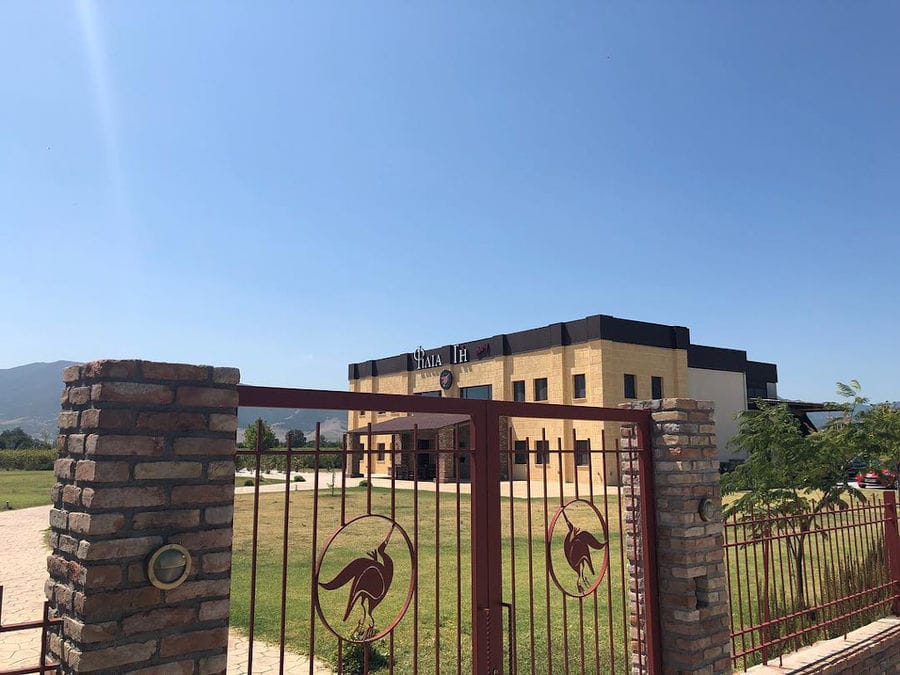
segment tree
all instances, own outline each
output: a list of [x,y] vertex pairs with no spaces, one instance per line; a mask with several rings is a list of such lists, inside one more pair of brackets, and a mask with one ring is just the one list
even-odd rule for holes
[[278,439],[270,425],[258,417],[256,421],[248,426],[244,433],[243,440],[244,446],[249,449],[255,449],[257,446],[257,426],[262,424],[262,433],[260,449],[265,450],[278,446]]
[[51,447],[49,443],[36,439],[25,432],[19,427],[12,429],[8,429],[0,432],[0,449],[25,449],[32,448],[45,449]]
[[288,432],[291,438],[291,444],[292,448],[296,448],[305,447],[307,443],[307,439],[304,432],[299,429],[293,429]]
[[[804,564],[807,548],[807,539],[818,515],[834,507],[847,508],[852,501],[867,501],[862,491],[848,485],[847,474],[856,457],[868,457],[871,451],[866,442],[868,432],[860,420],[859,410],[868,403],[859,393],[859,384],[853,380],[850,385],[838,384],[838,392],[847,400],[833,406],[841,413],[819,431],[806,434],[786,403],[758,401],[756,410],[743,411],[739,416],[739,429],[731,443],[748,453],[747,460],[722,479],[723,492],[739,495],[725,508],[725,515],[757,516],[746,518],[757,537],[763,539],[774,530],[782,533],[793,563],[793,573],[799,606],[806,607]],[[766,518],[758,517],[765,512]]]
[[866,457],[872,463],[887,465],[895,474],[895,488],[900,490],[900,407],[892,403],[884,402],[868,407],[857,414],[857,442],[861,443],[866,450]]

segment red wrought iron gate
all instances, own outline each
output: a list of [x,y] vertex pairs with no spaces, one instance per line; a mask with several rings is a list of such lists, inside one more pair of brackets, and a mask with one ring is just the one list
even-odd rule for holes
[[[651,537],[641,537],[641,550],[627,531],[639,524],[644,532],[653,532],[653,509],[641,508],[637,500],[651,500],[648,411],[462,399],[239,386],[240,407],[332,410],[344,417],[348,411],[366,411],[366,424],[347,433],[337,448],[325,443],[318,426],[307,447],[266,448],[259,428],[256,447],[238,450],[238,463],[251,486],[236,499],[231,626],[247,631],[249,649],[242,672],[253,672],[259,641],[275,645],[282,668],[297,654],[306,655],[310,674],[324,668],[342,672],[570,673],[631,671],[634,657],[647,672],[659,671],[654,550]],[[613,487],[623,461],[642,465],[640,492]],[[606,426],[635,424],[639,449],[623,452]],[[629,579],[627,558],[638,558],[647,575],[639,589]],[[268,469],[287,480],[265,487]]]

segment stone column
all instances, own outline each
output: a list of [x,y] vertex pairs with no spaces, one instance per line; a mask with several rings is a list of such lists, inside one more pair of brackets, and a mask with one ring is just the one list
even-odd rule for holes
[[[344,444],[346,461],[345,464],[345,477],[358,477],[362,476],[360,467],[364,456],[360,435],[356,434],[344,433]],[[364,452],[372,451],[370,448]]]
[[[656,547],[663,672],[668,673],[731,673],[729,604],[727,593],[718,452],[716,444],[712,402],[683,399],[664,399],[626,404],[622,407],[651,409],[652,419],[652,461],[655,495],[656,532],[652,534]],[[636,601],[644,592],[642,560],[635,553],[635,542],[640,552],[639,510],[631,510],[629,496],[639,493],[639,471],[636,458],[625,453],[622,458],[622,480],[627,512],[628,531],[626,549],[629,560],[633,664],[633,672],[641,672],[637,651],[644,648],[637,640],[638,620]],[[623,450],[637,448],[635,428],[623,424]],[[708,521],[701,516],[701,500],[709,500],[711,508],[707,509]],[[640,659],[646,671],[647,660],[645,652]]]
[[[45,590],[54,612],[63,618],[62,630],[50,636],[50,650],[61,663],[60,672],[225,673],[227,654],[237,412],[239,370],[141,361],[106,361],[66,368],[55,473],[58,481],[52,492],[49,577]],[[149,583],[147,560],[162,544],[182,544],[191,554],[191,571],[185,583],[171,590],[160,590]]]
[[511,465],[509,453],[510,433],[509,417],[499,417],[498,444],[498,451],[500,454],[500,480],[509,480],[510,477]]
[[454,442],[457,438],[454,432],[456,428],[452,425],[439,429],[435,436],[436,449],[442,452],[435,452],[435,483],[449,483],[454,481],[455,473],[455,455],[450,451],[455,447]]

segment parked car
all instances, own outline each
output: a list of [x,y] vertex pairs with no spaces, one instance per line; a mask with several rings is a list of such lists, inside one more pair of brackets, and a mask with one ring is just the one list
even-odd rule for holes
[[861,471],[856,477],[857,484],[861,487],[872,489],[887,489],[896,487],[898,478],[896,474],[887,468],[875,469],[867,471],[864,475]]

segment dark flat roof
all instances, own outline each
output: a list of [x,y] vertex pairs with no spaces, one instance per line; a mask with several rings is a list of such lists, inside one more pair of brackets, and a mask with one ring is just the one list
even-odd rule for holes
[[[777,382],[777,367],[773,364],[747,361],[746,351],[690,344],[689,328],[625,319],[601,314],[567,322],[560,322],[537,328],[456,343],[468,347],[470,363],[486,358],[516,354],[559,346],[565,346],[600,339],[645,346],[687,350],[689,367],[747,373],[749,381]],[[415,370],[414,354],[410,352],[384,358],[348,364],[348,380]],[[445,345],[426,352],[439,355],[444,365],[453,364],[453,345]]]
[[[371,424],[371,430],[372,434],[393,433],[408,431],[413,431],[415,427],[421,430],[434,430],[469,421],[469,416],[462,414],[422,413],[414,413],[409,415]],[[349,431],[349,433],[360,434],[368,433],[370,427],[364,426]]]

